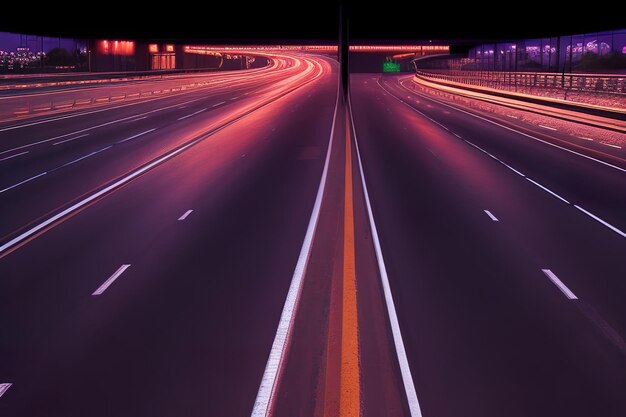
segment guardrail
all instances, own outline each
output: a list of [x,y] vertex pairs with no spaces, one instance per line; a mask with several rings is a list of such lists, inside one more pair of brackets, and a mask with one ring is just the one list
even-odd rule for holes
[[78,108],[85,108],[117,102],[122,102],[184,91],[208,86],[210,81],[198,81],[189,83],[164,85],[160,88],[153,86],[113,86],[101,89],[87,89],[70,92],[61,91],[44,94],[27,94],[22,96],[0,97],[0,122],[13,120],[28,116],[60,112]]
[[[96,85],[92,88],[46,91],[5,96],[0,96],[0,122],[5,122],[36,115],[56,113],[79,108],[86,108],[104,104],[134,100],[205,87],[218,81],[214,78],[196,77],[191,78],[185,77],[174,77],[170,79],[165,77],[156,79],[158,86],[151,82],[123,83],[115,83],[111,85]],[[265,69],[267,66],[244,71],[249,73]],[[222,75],[230,75],[237,72],[224,71]],[[133,81],[143,81],[139,79]]]
[[626,105],[626,74],[589,74],[567,73],[523,72],[479,71],[455,70],[427,71],[417,70],[416,74],[424,77],[477,86],[529,94],[544,95],[560,99],[585,102],[580,94],[585,94],[595,98],[602,97],[609,100],[613,99]]

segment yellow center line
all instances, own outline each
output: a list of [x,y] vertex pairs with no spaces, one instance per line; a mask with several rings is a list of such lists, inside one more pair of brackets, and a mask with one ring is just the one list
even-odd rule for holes
[[346,148],[345,181],[344,230],[343,288],[342,296],[341,359],[340,386],[340,417],[360,417],[360,379],[357,305],[355,261],[353,199],[352,164],[352,158],[349,120],[346,113]]

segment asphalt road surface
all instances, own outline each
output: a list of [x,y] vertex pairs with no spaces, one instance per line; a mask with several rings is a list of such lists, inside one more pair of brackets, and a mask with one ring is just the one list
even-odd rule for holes
[[[413,86],[408,75],[352,74],[350,101],[338,92],[338,62],[317,55],[275,54],[266,68],[228,74],[212,73],[205,84],[178,90],[185,77],[157,81],[176,91],[80,108],[51,108],[40,114],[15,115],[0,124],[0,412],[1,416],[419,416],[458,417],[544,416],[617,417],[626,415],[626,279],[626,161],[624,151],[489,111]],[[115,95],[133,86],[114,85],[78,89],[80,95],[115,89]],[[66,89],[44,94],[74,94]]]

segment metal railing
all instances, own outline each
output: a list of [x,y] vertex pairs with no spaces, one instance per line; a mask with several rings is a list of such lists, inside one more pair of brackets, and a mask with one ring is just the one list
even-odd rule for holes
[[623,103],[626,107],[626,74],[592,74],[570,73],[522,72],[450,70],[431,70],[427,71],[417,70],[416,74],[421,77],[503,90],[566,99],[573,99],[573,96],[588,95],[594,97],[601,97]]

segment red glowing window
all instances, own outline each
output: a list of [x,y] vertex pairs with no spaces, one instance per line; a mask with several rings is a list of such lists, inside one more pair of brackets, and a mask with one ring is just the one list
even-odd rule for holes
[[159,48],[157,44],[149,44],[148,49],[150,53],[157,53],[159,52]]
[[174,45],[170,44],[167,44],[165,47],[165,51],[168,52],[174,52]]
[[116,41],[102,40],[97,42],[97,49],[98,53],[105,55],[134,55],[134,47],[135,46],[133,41]]

